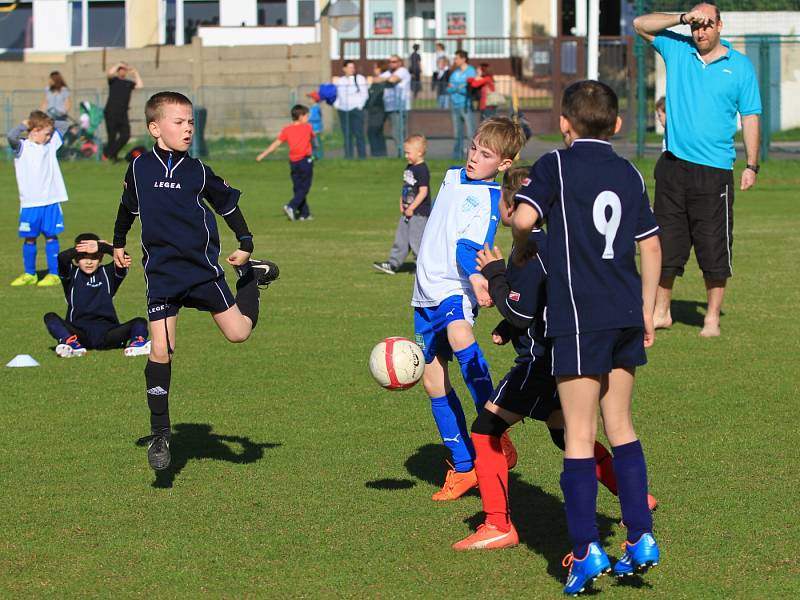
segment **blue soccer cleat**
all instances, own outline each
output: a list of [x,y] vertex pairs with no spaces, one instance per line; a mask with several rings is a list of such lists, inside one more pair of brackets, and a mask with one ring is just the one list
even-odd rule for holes
[[610,564],[608,557],[602,548],[595,541],[589,544],[586,555],[581,559],[576,559],[572,553],[568,554],[561,563],[564,567],[570,566],[566,585],[563,591],[565,594],[576,596],[585,590],[586,586],[599,577],[612,570]]
[[643,572],[649,568],[657,565],[659,561],[660,555],[659,549],[657,544],[651,533],[644,533],[636,543],[632,544],[628,541],[624,542],[622,546],[624,554],[614,566],[614,575],[618,577],[622,577],[633,574],[638,571]]

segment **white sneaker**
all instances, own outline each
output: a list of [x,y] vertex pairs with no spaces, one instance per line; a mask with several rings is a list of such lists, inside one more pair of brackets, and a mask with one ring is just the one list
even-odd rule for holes
[[124,349],[124,356],[129,357],[139,356],[144,355],[149,355],[151,348],[151,342],[149,339],[145,344],[141,345],[130,345]]

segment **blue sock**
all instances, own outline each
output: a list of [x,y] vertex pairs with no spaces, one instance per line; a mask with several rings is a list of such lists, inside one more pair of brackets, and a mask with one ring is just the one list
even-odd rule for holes
[[647,500],[648,486],[646,464],[640,440],[637,440],[620,446],[612,447],[614,468],[616,475],[618,487],[618,496],[623,520],[627,528],[627,540],[632,543],[637,542],[643,533],[652,532],[652,517]]
[[46,240],[45,248],[47,260],[48,274],[58,275],[58,255],[60,251],[60,246],[58,238],[55,238]]
[[599,541],[599,536],[596,517],[596,505],[598,486],[596,475],[596,462],[595,457],[581,459],[564,459],[560,482],[564,497],[566,515],[569,534],[573,547],[573,554],[575,558],[584,558],[589,543]]
[[446,396],[431,399],[432,413],[444,445],[450,450],[454,467],[457,472],[466,472],[472,470],[474,466],[474,451],[471,438],[468,432],[462,407],[455,391],[451,390]]
[[476,406],[478,413],[482,410],[485,404],[491,397],[493,393],[493,386],[488,365],[477,342],[468,347],[454,352],[460,366],[463,378]]
[[36,264],[37,246],[35,242],[32,245],[24,241],[22,250],[24,267],[25,273],[36,275]]

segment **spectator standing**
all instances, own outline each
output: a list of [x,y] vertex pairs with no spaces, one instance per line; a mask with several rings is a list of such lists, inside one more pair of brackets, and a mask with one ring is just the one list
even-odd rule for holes
[[[634,21],[634,28],[665,60],[667,76],[666,109],[666,148],[655,168],[656,181],[654,211],[661,230],[663,261],[655,311],[655,327],[668,328],[672,323],[670,308],[674,279],[682,275],[692,246],[705,281],[708,306],[700,336],[715,337],[720,335],[720,313],[727,281],[732,275],[733,210],[734,191],[733,166],[736,156],[734,137],[737,127],[737,112],[741,118],[747,166],[741,174],[740,190],[748,190],[755,184],[758,171],[761,101],[754,69],[747,57],[733,49],[729,42],[721,39],[722,23],[718,6],[704,2],[681,15],[656,13],[639,16]],[[680,35],[668,29],[680,25],[690,25],[691,36]]]
[[388,84],[384,92],[384,106],[386,113],[386,117],[390,119],[392,124],[392,137],[395,143],[398,158],[403,156],[403,144],[406,136],[407,120],[407,114],[411,107],[411,74],[403,65],[403,60],[397,55],[392,55],[388,62],[388,70],[381,74],[380,80]]
[[475,129],[474,120],[471,108],[469,94],[468,79],[477,77],[476,70],[468,62],[468,52],[459,49],[455,54],[452,68],[448,81],[447,92],[450,97],[450,108],[454,134],[454,144],[452,158],[456,160],[464,159],[464,139],[471,140]]
[[436,95],[438,107],[442,109],[449,109],[449,97],[447,93],[447,89],[450,72],[450,64],[447,56],[438,56],[435,70],[432,76],[431,86]]
[[45,94],[41,106],[41,110],[49,115],[55,120],[65,120],[72,108],[72,103],[71,92],[64,79],[59,71],[52,71],[49,76],[49,85],[45,90]]
[[[107,72],[109,94],[104,111],[108,142],[103,152],[104,157],[117,163],[117,154],[123,148],[130,138],[129,106],[132,90],[143,88],[143,82],[136,68],[131,66],[124,62],[120,62],[110,68]],[[127,78],[130,74],[133,80]]]
[[324,152],[321,137],[323,130],[323,119],[320,104],[320,97],[319,92],[315,90],[306,94],[312,102],[309,108],[309,122],[312,128],[313,136],[311,141],[312,145],[312,160],[318,160],[323,158]]
[[409,65],[408,69],[411,76],[411,92],[415,100],[421,89],[422,61],[419,51],[420,45],[415,43],[412,47],[413,51],[409,57]]
[[387,153],[384,131],[385,116],[384,99],[384,91],[387,84],[381,80],[381,74],[388,69],[388,61],[382,60],[375,64],[373,70],[373,77],[368,92],[368,98],[366,106],[367,118],[367,136],[370,148],[371,157],[386,157]]
[[495,115],[497,111],[497,106],[488,103],[488,98],[490,93],[495,91],[495,82],[488,63],[481,63],[478,68],[476,77],[467,80],[471,88],[479,90],[480,95],[478,108],[480,112],[480,122]]
[[333,105],[339,115],[340,124],[344,138],[345,158],[353,158],[353,149],[354,143],[359,159],[366,159],[366,150],[364,136],[364,123],[363,110],[368,97],[368,83],[364,76],[356,72],[356,65],[352,60],[346,60],[343,66],[343,75],[335,79],[334,83],[337,90],[336,100]]

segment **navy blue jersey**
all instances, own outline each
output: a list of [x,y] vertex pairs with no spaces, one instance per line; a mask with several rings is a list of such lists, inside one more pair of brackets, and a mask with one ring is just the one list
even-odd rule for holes
[[643,327],[641,280],[635,262],[636,242],[657,234],[658,228],[650,206],[643,177],[630,162],[616,154],[609,143],[600,140],[580,139],[567,150],[557,150],[543,156],[535,163],[515,201],[530,203],[547,222],[548,232],[549,266],[547,289],[546,335],[550,337],[629,327]]
[[113,303],[113,298],[122,282],[127,274],[127,269],[118,268],[112,263],[102,265],[91,275],[86,274],[73,264],[61,263],[59,267],[59,272],[62,282],[68,307],[65,319],[82,329],[91,330],[98,328],[109,328],[120,324]]
[[544,335],[544,322],[543,315],[546,304],[547,251],[547,236],[543,230],[536,229],[529,234],[528,243],[533,244],[538,248],[537,254],[522,267],[514,265],[510,258],[504,272],[494,267],[481,270],[489,281],[490,293],[497,309],[505,319],[508,326],[503,328],[504,337],[509,337],[517,353],[516,362],[521,364],[534,361],[549,373],[550,369],[550,343]]
[[129,166],[121,202],[132,213],[140,217],[144,267],[148,298],[175,298],[195,286],[214,280],[224,274],[219,264],[220,244],[216,220],[211,209],[223,216],[230,214],[238,205],[240,191],[230,187],[207,166],[187,154],[171,153],[158,149],[138,156]]

